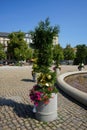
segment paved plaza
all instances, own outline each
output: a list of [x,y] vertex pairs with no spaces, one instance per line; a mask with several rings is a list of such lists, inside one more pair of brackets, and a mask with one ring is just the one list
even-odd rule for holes
[[[9,66],[1,66],[0,69],[0,130],[87,130],[87,108],[83,105],[79,103],[70,97],[65,94],[64,92],[59,89],[58,96],[58,115],[57,119],[51,122],[45,123],[47,122],[41,122],[35,119],[35,116],[33,112],[32,111],[33,106],[29,98],[29,91],[33,86],[35,84],[32,79],[31,70],[32,70],[32,66],[23,66],[19,67]],[[64,66],[61,66],[61,74],[67,72],[74,71],[78,71],[77,66],[65,65],[67,66],[62,65]],[[85,66],[85,70],[87,70],[87,66]]]

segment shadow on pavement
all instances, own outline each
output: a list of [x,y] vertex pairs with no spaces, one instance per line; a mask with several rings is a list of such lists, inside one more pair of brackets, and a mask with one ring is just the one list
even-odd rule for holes
[[58,87],[58,85],[55,86],[58,88],[59,93],[60,93],[66,98],[72,102],[78,105],[86,110],[87,110],[87,107],[79,102],[77,101],[73,98],[67,94],[62,90]]
[[8,99],[0,97],[0,106],[7,106],[12,107],[14,112],[20,117],[25,118],[30,118],[35,119],[35,116],[33,112],[32,113],[33,106],[21,103],[18,103],[10,99]]
[[20,81],[29,82],[34,82],[34,80],[30,79],[23,79]]

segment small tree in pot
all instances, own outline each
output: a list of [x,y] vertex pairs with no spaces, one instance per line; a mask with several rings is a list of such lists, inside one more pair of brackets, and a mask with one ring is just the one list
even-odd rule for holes
[[[37,72],[39,73],[39,77],[37,79],[37,83],[32,89],[30,92],[30,98],[34,103],[36,106],[36,118],[41,121],[50,121],[54,120],[57,116],[57,110],[55,114],[53,111],[51,116],[49,113],[51,113],[49,110],[50,109],[52,109],[53,105],[54,104],[52,99],[54,98],[56,101],[57,102],[57,98],[53,96],[53,92],[55,95],[57,92],[57,90],[55,86],[54,85],[56,77],[55,72],[51,72],[51,70],[49,68],[51,67],[53,60],[53,50],[52,52],[53,46],[53,37],[57,35],[59,31],[58,27],[56,26],[54,27],[50,26],[50,23],[48,18],[44,21],[46,22],[41,21],[37,27],[36,27],[34,32],[31,33],[33,41],[33,45],[32,46],[38,51],[37,56]],[[56,106],[53,108],[57,109],[57,104],[56,102]],[[51,108],[50,107],[50,103],[52,103],[52,104]]]
[[83,63],[79,63],[78,70],[80,71],[84,68],[84,64]]
[[57,68],[60,72],[61,69],[60,64],[60,60],[63,60],[64,56],[63,54],[63,50],[61,46],[60,45],[59,43],[57,46],[56,44],[53,48],[53,58],[55,66],[54,69],[57,70]]

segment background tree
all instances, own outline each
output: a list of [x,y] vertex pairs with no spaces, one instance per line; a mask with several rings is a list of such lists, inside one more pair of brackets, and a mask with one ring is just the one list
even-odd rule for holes
[[64,60],[73,60],[75,58],[75,54],[74,50],[69,43],[66,47],[66,49],[65,47],[63,51],[64,53]]
[[25,60],[30,57],[32,57],[30,55],[33,55],[31,54],[29,55],[29,53],[32,53],[33,52],[29,49],[27,44],[25,40],[24,42],[24,38],[25,34],[23,32],[19,31],[20,32],[14,32],[9,35],[10,42],[8,44],[8,55],[10,58],[10,59],[19,61],[20,60]]
[[84,44],[80,45],[77,45],[76,48],[77,48],[75,61],[74,60],[74,64],[78,64],[83,62],[85,65],[87,62],[87,58],[86,60],[87,56],[87,46]]
[[60,45],[61,44],[55,45],[53,48],[53,59],[56,65],[57,68],[60,62],[61,59],[62,61],[64,57],[63,53],[63,50],[61,46]]
[[0,60],[6,59],[6,53],[5,53],[3,45],[0,43]]
[[33,46],[36,50],[37,48],[38,53],[37,54],[38,59],[37,57],[37,65],[39,69],[39,71],[44,73],[48,71],[50,69],[47,69],[51,66],[53,59],[53,53],[52,49],[53,45],[53,37],[57,35],[59,31],[59,29],[56,25],[55,27],[50,26],[49,18],[47,18],[44,23],[42,20],[35,29],[35,31],[31,33],[33,41]]
[[33,56],[33,52],[32,48],[28,48],[27,52],[26,53],[26,58],[27,60],[31,60]]

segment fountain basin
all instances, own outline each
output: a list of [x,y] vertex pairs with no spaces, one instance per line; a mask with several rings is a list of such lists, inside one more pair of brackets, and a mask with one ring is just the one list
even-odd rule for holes
[[60,74],[57,78],[57,83],[60,89],[61,89],[66,93],[73,98],[86,106],[87,106],[87,93],[81,91],[73,87],[67,83],[66,83],[64,79],[69,76],[77,74],[83,74],[87,73],[87,71],[74,71],[76,72],[71,72],[65,73],[61,75]]

